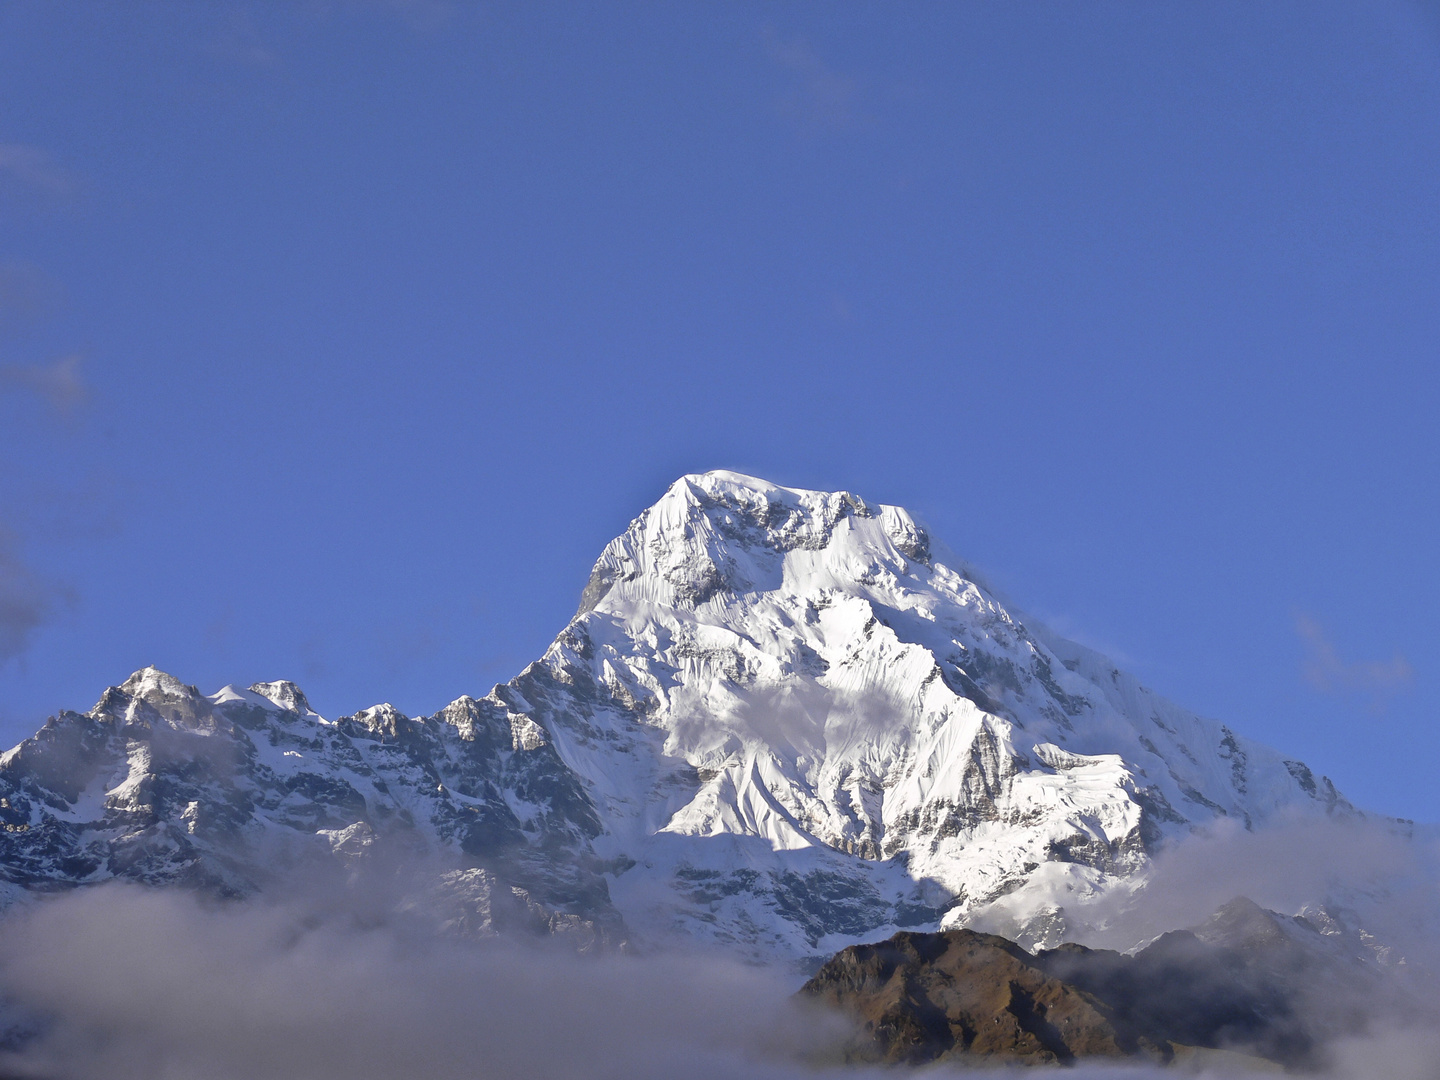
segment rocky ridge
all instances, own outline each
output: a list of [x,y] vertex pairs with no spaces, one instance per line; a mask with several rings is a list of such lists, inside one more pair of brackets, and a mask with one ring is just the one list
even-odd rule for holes
[[1200,928],[1169,932],[1132,956],[1070,944],[1031,953],[1006,938],[964,930],[935,933],[900,933],[881,943],[848,947],[826,963],[802,989],[800,995],[840,1009],[857,1022],[857,1032],[845,1051],[849,1060],[914,1064],[982,1059],[1033,1064],[1070,1064],[1085,1058],[1135,1058],[1168,1065],[1177,1061],[1249,1071],[1272,1063],[1273,1071],[1312,1070],[1325,1064],[1326,1041],[1362,1031],[1382,985],[1380,969],[1345,950],[1305,920],[1279,915],[1240,898],[1226,905]]
[[13,890],[44,892],[113,880],[194,888],[225,897],[245,897],[299,875],[365,869],[377,864],[423,872],[449,923],[474,935],[508,925],[579,934],[584,940],[619,941],[624,936],[588,843],[601,827],[580,784],[526,718],[507,709],[501,698],[461,698],[434,716],[415,721],[385,705],[331,723],[314,714],[300,689],[286,682],[227,687],[210,697],[151,667],[107,691],[88,714],[62,713],[0,760],[0,825],[4,830],[0,872]]

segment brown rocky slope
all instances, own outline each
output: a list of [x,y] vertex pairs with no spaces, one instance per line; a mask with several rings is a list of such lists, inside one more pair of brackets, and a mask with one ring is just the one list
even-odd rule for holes
[[828,961],[801,990],[800,995],[840,1008],[860,1025],[845,1054],[851,1060],[914,1064],[981,1059],[1040,1064],[1068,1063],[1085,1058],[1138,1058],[1163,1063],[1192,1055],[1196,1048],[1239,1052],[1295,1069],[1321,1065],[1322,1035],[1361,1023],[1351,1006],[1377,976],[1359,961],[1337,952],[1321,935],[1242,899],[1227,905],[1202,927],[1167,933],[1133,956],[1071,944],[1033,954],[1003,937],[963,930],[934,933],[899,933],[882,943],[849,947]]

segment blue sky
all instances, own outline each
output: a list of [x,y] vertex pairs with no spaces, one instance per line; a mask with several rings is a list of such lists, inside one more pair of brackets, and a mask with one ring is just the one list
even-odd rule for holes
[[587,4],[303,3],[99,5],[0,4],[0,740],[8,744],[150,662],[202,687],[293,677],[330,717],[386,699],[415,714],[512,676],[565,625],[599,549],[680,473],[722,467],[908,506],[1023,607],[1117,658],[1166,695],[1311,762],[1362,806],[1437,821],[1440,437],[1440,12],[1419,4]]

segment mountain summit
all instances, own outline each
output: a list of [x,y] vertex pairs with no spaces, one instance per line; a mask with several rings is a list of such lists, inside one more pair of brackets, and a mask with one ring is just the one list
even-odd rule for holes
[[727,471],[684,476],[600,554],[575,616],[540,659],[478,701],[464,696],[432,717],[411,719],[387,704],[331,722],[314,714],[295,685],[278,681],[206,695],[153,668],[135,674],[85,714],[63,713],[0,760],[0,871],[16,890],[51,889],[119,878],[244,894],[265,887],[275,867],[310,858],[360,863],[389,836],[447,861],[435,893],[464,909],[458,924],[487,931],[507,919],[602,940],[682,934],[765,955],[811,956],[903,927],[959,926],[1001,912],[1026,944],[1052,944],[1065,927],[1064,902],[1135,886],[1163,843],[1226,817],[1256,827],[1280,813],[1351,813],[1327,778],[1155,695],[1102,657],[1023,621],[959,567],[945,564],[927,533],[905,511],[848,494],[789,489]]

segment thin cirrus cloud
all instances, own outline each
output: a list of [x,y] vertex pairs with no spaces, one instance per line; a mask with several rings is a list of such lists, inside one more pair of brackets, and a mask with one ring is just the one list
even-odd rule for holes
[[1390,660],[1351,661],[1344,659],[1316,620],[1304,614],[1297,614],[1295,627],[1306,649],[1301,669],[1304,679],[1313,687],[1325,694],[1356,694],[1370,697],[1372,710],[1380,711],[1392,696],[1407,689],[1414,680],[1414,671],[1408,660],[1398,650]]
[[33,145],[10,143],[0,143],[0,177],[4,177],[25,187],[52,195],[67,195],[74,191],[77,185],[74,175],[55,162],[48,152]]
[[40,397],[59,413],[68,413],[84,402],[88,395],[88,389],[79,371],[81,355],[71,354],[46,365],[0,365],[0,391],[27,391]]
[[[209,52],[225,60],[258,69],[278,69],[284,67],[299,32],[293,26],[289,32],[276,27],[272,21],[257,18],[255,12],[243,9],[211,13],[214,19],[205,43]],[[347,5],[311,5],[303,10],[306,18],[323,22],[333,19],[352,20],[373,12],[391,16],[404,30],[420,35],[436,32],[454,21],[462,12],[461,6],[449,0],[353,0]]]
[[789,87],[776,100],[777,109],[806,132],[843,130],[853,126],[863,118],[856,108],[856,88],[853,80],[837,72],[822,60],[804,39],[786,39],[771,27],[767,27],[763,35],[766,52],[773,64],[788,76]]
[[50,313],[59,306],[62,290],[54,281],[36,267],[23,263],[0,263],[0,328],[8,329],[36,320]]

